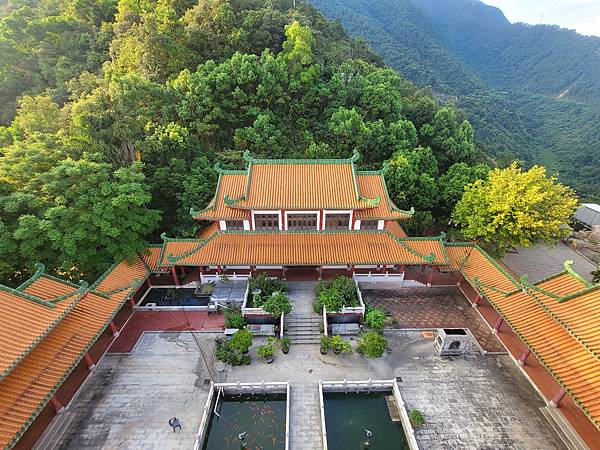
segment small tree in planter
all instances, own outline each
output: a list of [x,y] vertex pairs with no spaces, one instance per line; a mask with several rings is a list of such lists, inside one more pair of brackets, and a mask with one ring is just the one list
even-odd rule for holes
[[340,336],[336,335],[331,337],[329,342],[332,349],[335,354],[346,353],[352,353],[352,349],[351,344]]
[[287,292],[287,286],[283,280],[270,278],[265,274],[261,274],[256,277],[249,280],[249,290],[252,295],[252,307],[262,307],[271,295],[276,292],[285,293]]
[[368,327],[373,329],[379,331],[383,330],[385,323],[386,318],[384,312],[378,309],[372,308],[366,313],[365,322]]
[[273,362],[276,349],[275,345],[275,340],[273,337],[269,337],[267,343],[258,347],[258,351],[257,352],[258,356],[263,357],[268,364]]
[[229,347],[234,350],[236,350],[244,354],[248,353],[249,349],[252,344],[252,339],[253,337],[251,332],[245,329],[241,329],[234,333],[229,343]]
[[291,313],[292,307],[288,297],[280,292],[276,292],[269,297],[263,304],[263,309],[268,313],[278,317],[283,313],[285,315]]
[[369,331],[364,333],[359,337],[358,342],[358,351],[366,356],[370,358],[377,358],[383,356],[384,353],[387,347],[387,341],[383,335],[377,332],[373,331]]
[[285,336],[280,339],[280,343],[281,349],[284,354],[287,354],[289,351],[291,341],[289,337],[285,337]]
[[330,338],[326,336],[322,336],[320,342],[320,351],[322,355],[327,354],[331,346],[330,342]]
[[354,307],[359,305],[358,296],[356,289],[356,285],[353,279],[342,276],[330,281],[323,281],[318,284],[315,290],[315,299],[313,304],[313,308],[316,313],[321,313],[324,305],[328,312],[336,312],[341,310],[343,306],[350,307]]
[[414,428],[418,428],[423,425],[425,421],[423,416],[421,412],[418,410],[414,409],[410,411],[409,415],[409,419],[411,423],[411,424]]

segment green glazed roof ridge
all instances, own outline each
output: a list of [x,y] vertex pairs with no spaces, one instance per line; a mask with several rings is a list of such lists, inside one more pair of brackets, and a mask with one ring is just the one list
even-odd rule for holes
[[484,250],[477,244],[474,244],[474,248],[478,249],[485,258],[490,262],[517,287],[519,287],[520,283],[503,267],[492,257]]
[[247,169],[247,173],[245,190],[243,195],[244,199],[248,199],[252,175],[252,171],[253,163],[249,162]]
[[473,281],[479,286],[485,289],[488,289],[507,297],[510,295],[510,291],[505,291],[495,286],[483,282],[478,278],[480,277],[473,277]]
[[590,353],[600,362],[600,355],[588,344],[586,340],[582,338],[563,320],[546,305],[542,301],[537,298],[536,294],[527,290],[527,293],[544,312],[558,324],[561,326],[577,341]]
[[32,301],[47,307],[54,308],[57,306],[51,302],[38,297],[20,290],[8,287],[9,286],[0,285],[0,290],[11,294],[23,299]]
[[127,301],[127,296],[120,302],[119,302],[101,328],[91,339],[86,346],[75,359],[71,366],[66,370],[62,377],[50,390],[46,397],[42,399],[39,405],[25,422],[19,431],[14,436],[6,448],[10,449],[14,447],[30,425],[31,425],[52,397],[72,372],[99,337],[104,331],[117,313]]
[[85,294],[85,290],[75,299],[68,306],[41,334],[37,336],[35,340],[31,342],[29,346],[0,374],[0,381],[10,374],[21,361],[30,354],[37,345],[40,342],[52,331],[57,324],[61,322],[64,317],[72,310]]
[[37,262],[34,266],[36,270],[33,276],[32,276],[27,280],[16,288],[18,290],[22,290],[29,286],[41,276],[45,272],[45,268],[44,264]]
[[571,260],[566,260],[564,263],[564,267],[566,272],[574,278],[582,283],[588,287],[590,287],[594,285],[594,284],[590,282],[574,270],[573,267],[574,262]]
[[212,198],[208,205],[204,208],[199,210],[194,210],[191,206],[189,212],[192,217],[198,216],[207,211],[213,211],[216,209],[217,201],[217,196],[219,192],[221,184],[222,176],[222,172],[219,163],[216,163],[214,168],[219,174],[217,182],[215,193]]
[[217,236],[226,232],[217,231],[204,240],[198,240],[200,244],[196,247],[182,254],[177,257],[173,256],[173,254],[168,254],[167,259],[172,266],[179,261],[188,257],[194,254],[207,244],[211,240]]
[[361,197],[360,193],[359,192],[355,166],[354,162],[351,163],[351,168],[352,178],[355,194],[357,201],[360,201]]
[[290,158],[277,159],[255,158],[251,157],[250,152],[246,150],[243,155],[244,160],[251,164],[279,165],[304,164],[350,164],[356,162],[360,157],[360,152],[354,149],[352,157],[344,159],[326,158],[320,159],[302,158],[298,159]]
[[[504,319],[508,323],[511,328],[534,354],[538,359],[550,373],[557,382],[564,388],[592,422],[600,429],[600,423],[585,406],[582,402],[567,385],[565,381],[556,373],[534,345],[532,345],[528,339],[524,336],[516,325],[506,317],[496,303],[483,291],[481,291],[485,298]],[[467,280],[468,280],[466,274],[463,274]]]
[[416,256],[430,263],[435,261],[436,256],[435,251],[428,255],[424,255],[409,246],[404,242],[407,238],[398,238],[389,232],[387,232],[388,236],[389,236],[407,250],[412,253]]
[[530,283],[527,275],[520,276],[520,281],[524,289],[530,289],[534,290],[555,300],[558,300],[561,296],[538,286],[537,283]]
[[381,181],[383,185],[385,196],[386,194],[387,203],[391,211],[399,212],[407,215],[408,216],[413,216],[415,212],[415,208],[413,207],[408,211],[398,208],[391,199],[389,193],[384,175],[387,171],[389,167],[388,163],[384,163],[384,167],[383,171],[381,175]]
[[593,285],[591,286],[559,298],[558,301],[560,303],[574,299],[585,295],[591,292],[593,292],[597,290],[600,290],[600,284],[598,285]]

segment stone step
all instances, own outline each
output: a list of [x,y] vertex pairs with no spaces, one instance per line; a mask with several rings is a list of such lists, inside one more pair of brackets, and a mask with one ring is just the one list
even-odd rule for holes
[[288,323],[304,322],[317,323],[322,323],[322,319],[317,318],[303,317],[300,318],[296,317],[290,317],[285,320]]
[[302,344],[320,344],[320,337],[316,337],[312,336],[313,337],[290,337],[290,340],[291,344],[295,345]]
[[316,332],[312,330],[300,330],[298,331],[288,332],[284,334],[290,338],[294,337],[309,336],[309,337],[314,336],[320,336],[320,334],[318,330]]

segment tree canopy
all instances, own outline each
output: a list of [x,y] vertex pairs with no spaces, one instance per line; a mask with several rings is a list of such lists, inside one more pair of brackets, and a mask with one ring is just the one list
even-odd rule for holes
[[464,194],[456,206],[452,216],[467,238],[480,240],[492,246],[500,253],[517,246],[533,246],[539,239],[551,244],[569,235],[571,230],[568,225],[576,209],[577,199],[572,189],[557,182],[556,176],[547,176],[545,167],[535,166],[528,170],[524,170],[513,163],[509,168],[492,170],[486,180],[478,180],[466,187]]

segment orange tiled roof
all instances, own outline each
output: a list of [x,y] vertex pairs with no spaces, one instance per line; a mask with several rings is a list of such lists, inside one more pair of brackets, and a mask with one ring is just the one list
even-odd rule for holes
[[370,232],[364,231],[296,231],[270,232],[258,231],[248,232],[220,231],[203,241],[194,239],[174,240],[165,239],[161,261],[162,265],[172,265],[175,258],[177,265],[282,265],[291,266],[314,265],[334,265],[403,264],[407,265],[422,264],[445,265],[448,261],[441,237],[425,238],[398,238],[385,231],[374,231]]
[[35,284],[24,289],[20,288],[15,290],[0,286],[0,307],[2,312],[0,316],[0,349],[0,380],[9,374],[12,369],[68,314],[81,298],[84,286],[63,285],[50,278],[43,277],[38,273],[35,277]]
[[397,237],[402,238],[408,237],[408,236],[400,224],[396,221],[388,221],[386,224],[385,229],[393,235]]
[[[81,289],[81,297],[72,308],[0,382],[0,448],[11,448],[37,416],[55,392],[70,373],[132,292],[136,285],[134,280],[143,281],[149,273],[149,269],[141,259],[137,258],[133,263],[122,262],[115,265],[104,274],[94,286],[95,290]],[[34,294],[51,301],[56,293],[66,295],[78,287],[50,276],[37,274],[35,278],[21,288],[31,297],[27,300],[34,304]],[[4,339],[15,330],[26,334],[30,325],[39,330],[38,323],[46,323],[47,319],[36,308],[26,310],[8,327],[0,328],[0,339]],[[2,355],[6,347],[2,346]]]
[[381,198],[382,200],[375,207],[365,209],[357,210],[354,217],[361,220],[378,219],[378,220],[385,219],[393,220],[408,219],[414,211],[402,211],[396,207],[389,197],[382,171],[377,172],[358,172],[356,177],[358,185],[358,189],[361,195],[367,198]]
[[[322,209],[341,210],[360,210],[359,217],[377,219],[401,219],[409,217],[411,213],[398,210],[391,202],[387,193],[382,175],[384,171],[374,172],[364,172],[357,175],[354,163],[359,157],[357,151],[352,158],[335,160],[266,160],[252,159],[246,152],[244,157],[248,163],[247,171],[226,171],[216,167],[220,174],[216,195],[207,208],[201,211],[191,211],[194,218],[206,220],[229,219],[243,219],[247,217],[245,210],[318,210]],[[365,210],[373,210],[370,214]]]
[[447,246],[452,267],[463,272],[468,281],[491,303],[528,347],[532,350],[555,378],[567,391],[596,426],[600,429],[600,327],[600,286],[591,286],[568,268],[565,272],[533,284],[523,277],[519,282],[478,248],[468,245]]

